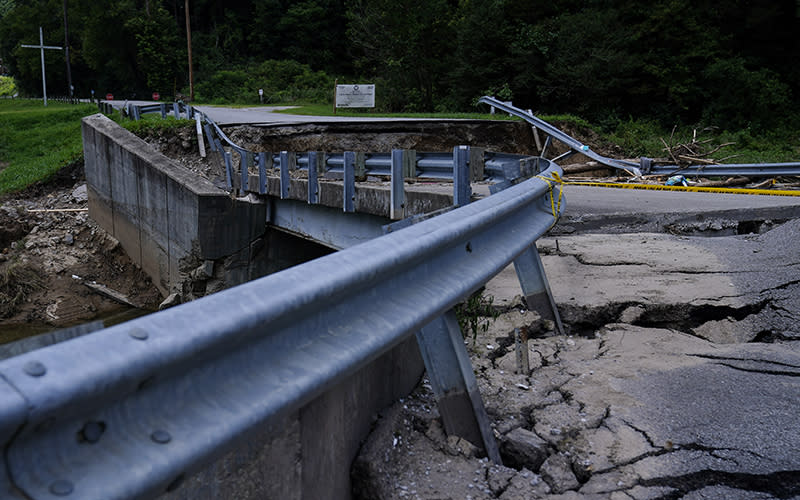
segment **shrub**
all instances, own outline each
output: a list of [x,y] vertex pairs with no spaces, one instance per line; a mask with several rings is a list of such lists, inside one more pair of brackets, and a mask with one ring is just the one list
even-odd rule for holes
[[16,83],[13,77],[5,76],[0,76],[0,96],[13,96],[17,91]]

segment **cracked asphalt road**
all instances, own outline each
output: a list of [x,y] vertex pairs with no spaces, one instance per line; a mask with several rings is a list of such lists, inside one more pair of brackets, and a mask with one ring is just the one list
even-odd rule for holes
[[[377,499],[518,499],[541,498],[560,500],[631,499],[800,499],[800,421],[796,418],[800,385],[800,220],[791,220],[764,233],[710,238],[655,233],[561,235],[540,241],[540,254],[569,335],[555,335],[535,312],[524,310],[514,272],[510,267],[489,283],[484,292],[503,313],[468,346],[480,389],[506,465],[493,465],[462,439],[444,436],[431,392],[425,381],[414,394],[382,415],[353,468],[354,497]],[[529,343],[530,373],[518,373],[512,332],[523,325],[537,335]]]

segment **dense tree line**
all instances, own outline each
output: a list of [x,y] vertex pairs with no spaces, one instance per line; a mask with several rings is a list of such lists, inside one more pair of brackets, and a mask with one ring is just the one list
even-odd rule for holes
[[[583,0],[427,0],[423,2],[406,0],[190,0],[194,78],[199,99],[257,99],[254,89],[267,88],[270,99],[330,99],[332,80],[376,82],[380,107],[387,110],[430,111],[470,110],[477,97],[489,92],[539,112],[576,113],[604,125],[631,117],[652,117],[666,123],[704,121],[726,127],[777,127],[792,122],[800,96],[800,0],[654,0],[650,2]],[[189,93],[184,0],[116,0],[112,2],[68,0],[69,39],[73,80],[77,94],[87,96],[90,89],[125,97]],[[37,94],[41,82],[38,51],[19,48],[20,43],[38,43],[38,26],[43,26],[47,44],[64,45],[63,0],[0,0],[0,59],[23,93]],[[47,51],[48,86],[66,88],[64,54]]]

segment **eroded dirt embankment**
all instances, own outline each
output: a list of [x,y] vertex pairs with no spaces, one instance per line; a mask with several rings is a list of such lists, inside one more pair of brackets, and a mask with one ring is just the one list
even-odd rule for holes
[[45,185],[37,185],[21,193],[0,199],[0,344],[28,335],[78,324],[126,310],[131,308],[101,292],[105,289],[93,285],[102,285],[125,296],[128,301],[145,310],[154,310],[160,301],[160,295],[145,274],[134,265],[116,240],[96,225],[88,216],[86,187],[83,177],[83,164],[79,163],[66,168],[54,179]]

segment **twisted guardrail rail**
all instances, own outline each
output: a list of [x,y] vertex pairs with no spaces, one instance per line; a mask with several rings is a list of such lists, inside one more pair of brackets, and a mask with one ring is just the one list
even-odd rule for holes
[[530,113],[488,96],[484,96],[478,101],[523,119],[547,135],[540,157],[546,157],[548,148],[552,139],[558,140],[569,147],[568,151],[552,159],[556,163],[575,154],[580,153],[601,164],[614,168],[627,171],[635,176],[648,175],[672,175],[678,173],[685,175],[722,176],[767,177],[786,175],[787,176],[800,176],[800,162],[747,164],[728,164],[696,165],[685,167],[674,165],[656,165],[650,158],[642,157],[639,163],[605,157],[591,150],[591,148],[553,126]]

